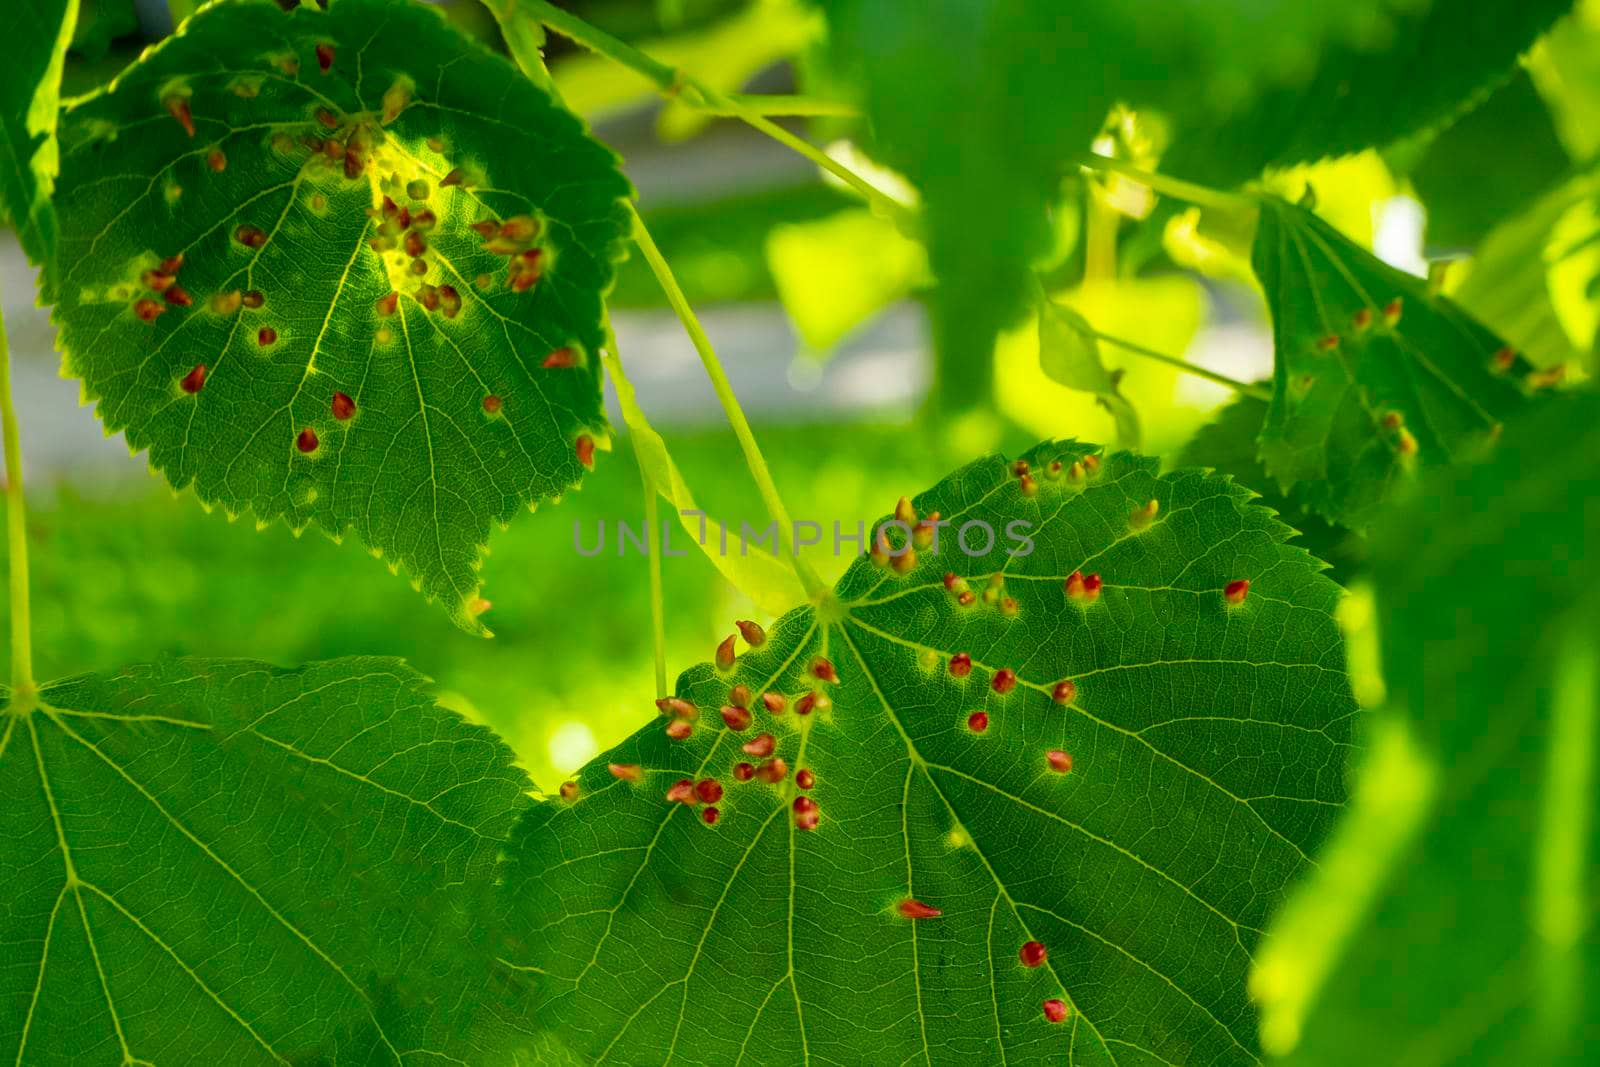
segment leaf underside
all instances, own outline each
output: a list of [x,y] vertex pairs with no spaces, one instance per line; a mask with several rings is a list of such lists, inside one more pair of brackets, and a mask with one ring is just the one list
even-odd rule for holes
[[[1191,470],[1157,477],[1155,461],[1118,453],[1076,483],[1070,465],[1092,449],[1071,443],[1041,445],[1028,455],[1038,482],[1032,496],[1000,456],[974,462],[914,501],[917,513],[953,520],[936,555],[927,547],[906,576],[859,559],[824,607],[794,610],[725,674],[706,663],[683,674],[676,692],[701,710],[692,736],[674,743],[658,720],[579,773],[576,800],[544,802],[528,813],[516,835],[506,895],[522,943],[509,960],[534,985],[538,1020],[589,1062],[895,1062],[1254,1063],[1254,1019],[1242,986],[1261,929],[1339,809],[1354,714],[1331,610],[1339,592],[1307,554],[1283,543],[1291,533],[1229,480]],[[770,731],[789,772],[779,784],[734,780],[741,744]],[[753,699],[754,724],[727,730],[718,714],[735,683],[788,697],[780,715]],[[719,822],[664,795],[677,780],[711,778],[723,786]],[[814,773],[818,828],[798,828],[792,807],[798,768]],[[1075,570],[1103,575],[1103,590],[1092,604],[1066,596],[1063,581]],[[1031,555],[1008,557],[1007,522],[1033,522]],[[940,577],[948,569],[965,576],[975,597],[964,607]],[[897,909],[908,897],[942,910],[939,918],[904,919]],[[1024,968],[1018,949],[1035,938],[1049,949],[1044,966]],[[995,543],[968,529],[969,557],[952,538],[974,520],[991,524]],[[1072,1014],[1054,1025],[1041,1012],[1047,997],[1067,1000]],[[1222,589],[1240,577],[1253,582],[1243,604],[1226,604]],[[1155,522],[1135,532],[1129,514],[1157,499]],[[801,717],[796,704],[815,689],[832,704]],[[607,763],[641,765],[638,784],[608,774]],[[816,681],[815,656],[835,665],[837,685]],[[1021,678],[1004,696],[992,688],[1002,667]],[[1052,699],[1061,679],[1077,683],[1069,706]],[[1051,770],[1052,749],[1072,755],[1070,774]],[[970,675],[951,674],[953,654],[971,655]],[[990,717],[981,734],[968,721],[979,709]]]
[[465,1032],[476,973],[488,974],[468,908],[493,875],[499,850],[530,784],[494,734],[434,705],[416,674],[396,660],[356,658],[285,670],[238,660],[176,660],[57,682],[42,688],[43,707],[22,713],[0,689],[0,954],[0,1059],[20,1063],[267,1063],[297,1061],[387,1063],[464,1055]]
[[[1328,858],[1327,871],[1342,866],[1345,879],[1313,879],[1294,899],[1305,929],[1290,929],[1290,912],[1274,935],[1303,936],[1311,951],[1284,962],[1282,974],[1293,977],[1299,957],[1327,953],[1334,963],[1308,1013],[1292,1030],[1299,1038],[1288,1064],[1348,1064],[1352,1048],[1385,1049],[1388,1061],[1422,1064],[1547,1065],[1590,1063],[1600,1035],[1600,917],[1595,890],[1600,883],[1600,626],[1600,399],[1591,394],[1561,399],[1509,426],[1493,458],[1440,474],[1417,502],[1375,533],[1373,569],[1390,702],[1373,727],[1404,731],[1417,755],[1411,776],[1432,781],[1431,791],[1411,788],[1402,774],[1374,781],[1348,809],[1351,822],[1376,815],[1413,823],[1413,835],[1370,874],[1372,895],[1353,923],[1343,927],[1317,919],[1338,911],[1350,892],[1349,873],[1373,862],[1364,854]],[[1262,984],[1267,992],[1298,988],[1293,980]]]
[[1264,198],[1252,261],[1266,293],[1273,326],[1275,363],[1273,395],[1260,439],[1262,462],[1286,492],[1298,486],[1297,497],[1324,516],[1359,530],[1366,525],[1400,482],[1419,469],[1451,463],[1482,450],[1504,420],[1523,407],[1540,382],[1530,363],[1446,298],[1429,293],[1427,282],[1383,264],[1304,208]]
[[[247,0],[207,8],[98,95],[65,113],[58,201],[64,273],[52,297],[67,362],[109,430],[122,431],[177,488],[192,486],[202,502],[341,535],[350,528],[466,628],[477,632],[478,566],[491,527],[579,482],[581,438],[605,433],[600,397],[601,303],[625,234],[627,185],[608,150],[520,73],[417,5],[344,0],[325,11]],[[468,226],[509,226],[486,235]],[[392,312],[379,302],[397,292]]]

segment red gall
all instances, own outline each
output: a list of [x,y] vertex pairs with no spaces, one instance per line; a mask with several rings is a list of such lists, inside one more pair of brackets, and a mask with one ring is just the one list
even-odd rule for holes
[[902,917],[909,919],[923,919],[936,918],[942,916],[942,911],[918,900],[908,898],[898,903],[897,910]]

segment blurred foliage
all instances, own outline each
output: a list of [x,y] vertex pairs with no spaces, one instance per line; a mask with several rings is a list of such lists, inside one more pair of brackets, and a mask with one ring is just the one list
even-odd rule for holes
[[[1205,289],[1191,276],[1172,274],[1158,277],[1094,283],[1050,295],[1051,300],[1084,317],[1097,331],[1173,355],[1186,353],[1205,319]],[[1068,435],[1099,442],[1115,442],[1119,436],[1116,418],[1095,396],[1061,384],[1048,373],[1041,362],[1038,328],[1033,320],[1002,335],[996,351],[997,407],[1031,436]],[[1201,391],[1179,395],[1197,381],[1171,366],[1128,353],[1114,344],[1100,345],[1103,364],[1112,373],[1121,373],[1117,384],[1144,418],[1144,452],[1158,456],[1183,443],[1205,418],[1205,407],[1218,402],[1227,391],[1200,381]]]
[[766,260],[783,305],[810,356],[826,356],[844,338],[890,304],[905,297],[929,279],[923,246],[904,237],[893,224],[863,207],[847,209],[814,221],[785,223],[773,227],[766,239]]
[[1570,165],[1550,113],[1526,71],[1518,70],[1473,110],[1431,140],[1408,175],[1418,195],[1428,207],[1428,246],[1446,249],[1472,247],[1482,240],[1508,213],[1543,192]]
[[1568,179],[1518,213],[1505,218],[1482,242],[1469,268],[1449,279],[1454,297],[1464,308],[1500,332],[1537,366],[1550,367],[1573,359],[1592,369],[1600,339],[1600,180],[1600,169],[1591,168]]
[[1306,1067],[1350,1063],[1352,1048],[1382,1049],[1384,1063],[1560,1066],[1591,1063],[1600,1032],[1600,928],[1595,921],[1597,738],[1600,734],[1600,581],[1595,535],[1600,497],[1600,396],[1591,393],[1559,399],[1510,424],[1491,458],[1435,472],[1414,500],[1390,514],[1374,534],[1373,584],[1389,700],[1371,719],[1372,742],[1354,798],[1319,863],[1274,922],[1251,980],[1265,1051]]
[[[702,22],[665,37],[644,36],[638,23],[632,35],[640,48],[659,61],[692,73],[698,80],[720,92],[738,92],[750,78],[778,61],[793,56],[820,35],[821,24],[815,13],[796,0],[753,0],[741,10],[729,10],[721,20]],[[658,92],[651,81],[603,56],[581,53],[552,60],[551,69],[563,101],[575,112],[594,122],[654,100]],[[655,120],[655,132],[667,142],[683,140],[702,130],[714,118],[674,100],[663,105]]]
[[[646,224],[692,304],[776,300],[779,291],[766,253],[770,235],[783,226],[816,222],[857,206],[859,200],[827,184],[808,183],[713,199],[664,205],[644,210]],[[607,303],[614,308],[661,307],[665,304],[659,285],[642,259],[636,256],[619,265],[617,279]]]

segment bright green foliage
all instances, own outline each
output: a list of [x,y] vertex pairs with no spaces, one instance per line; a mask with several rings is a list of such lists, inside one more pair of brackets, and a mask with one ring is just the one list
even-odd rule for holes
[[61,71],[66,49],[71,39],[77,12],[77,0],[24,0],[8,13],[7,71],[0,79],[0,216],[11,221],[28,256],[53,272],[58,223],[49,199],[58,164],[56,129]]
[[1309,511],[1278,490],[1258,458],[1258,440],[1268,411],[1268,403],[1251,396],[1240,396],[1219,411],[1214,421],[1201,428],[1176,457],[1175,465],[1211,468],[1260,494],[1257,502],[1276,511],[1282,520],[1300,533],[1299,545],[1330,566],[1329,576],[1343,584],[1364,565],[1366,553],[1365,539]]
[[[1174,117],[1178,135],[1164,166],[1171,171],[1214,182],[1231,183],[1251,178],[1263,168],[1311,161],[1384,145],[1454,118],[1475,94],[1486,90],[1511,71],[1519,54],[1572,5],[1573,0],[1385,0],[1353,15],[1354,34],[1331,37],[1316,57],[1314,68],[1285,79],[1237,107],[1210,108],[1178,92],[1157,94]],[[1347,5],[1305,4],[1309,7],[1339,8]],[[1215,18],[1215,5],[1203,6]],[[1280,6],[1301,6],[1286,0]]]
[[1497,226],[1475,253],[1469,274],[1453,295],[1462,306],[1503,335],[1539,365],[1547,367],[1573,359],[1592,367],[1600,354],[1600,168],[1591,167],[1576,174]]
[[1528,362],[1445,298],[1430,293],[1426,282],[1385,265],[1304,208],[1264,198],[1252,264],[1266,292],[1272,319],[1275,354],[1274,391],[1260,440],[1263,464],[1286,491],[1299,485],[1300,498],[1315,511],[1354,528],[1365,527],[1397,484],[1418,468],[1448,463],[1481,450],[1500,423],[1518,410],[1539,380]]
[[1374,576],[1390,706],[1376,718],[1374,734],[1390,738],[1363,766],[1364,784],[1346,817],[1353,826],[1399,825],[1405,832],[1376,850],[1377,835],[1336,834],[1319,873],[1295,898],[1274,930],[1276,948],[1252,983],[1263,1003],[1263,1035],[1298,1064],[1347,1064],[1353,1049],[1382,1049],[1385,1063],[1558,1064],[1591,1062],[1600,1033],[1600,928],[1596,922],[1596,890],[1600,883],[1600,744],[1600,563],[1595,538],[1600,485],[1600,399],[1592,394],[1562,400],[1510,426],[1491,461],[1441,472],[1422,497],[1376,534]]
[[[539,1019],[586,1062],[904,1062],[1253,1063],[1255,1026],[1243,984],[1261,929],[1339,811],[1354,715],[1331,611],[1339,592],[1307,554],[1283,543],[1290,532],[1228,480],[1190,470],[1158,477],[1154,461],[1119,453],[1084,471],[1085,445],[1043,444],[1028,454],[1034,491],[997,455],[970,464],[915,500],[916,513],[953,522],[906,575],[860,558],[823,606],[792,611],[725,673],[705,663],[682,675],[676,692],[699,707],[691,738],[672,742],[659,719],[579,773],[577,796],[533,808],[518,832],[506,888],[525,942],[509,957],[533,985]],[[787,772],[780,784],[734,780],[741,745],[770,732]],[[696,808],[664,798],[676,781],[710,779],[723,786],[715,826]],[[754,723],[736,732],[718,715],[737,683],[749,687]],[[1104,577],[1097,600],[1068,597],[1063,582],[1076,570]],[[1032,553],[1011,557],[1007,523],[1031,522]],[[802,794],[818,804],[818,828],[798,828],[793,803]],[[1024,968],[1018,950],[1032,938],[1048,946],[1045,965]],[[937,918],[905,919],[897,908],[909,897],[942,911]],[[1041,1013],[1047,997],[1070,1002],[1071,1019],[1054,1026]],[[973,558],[960,551],[957,528],[979,520],[995,531],[991,548],[978,526],[965,531]],[[1241,604],[1229,605],[1223,588],[1241,577],[1253,582]],[[607,763],[640,766],[638,783],[608,774]],[[828,700],[803,717],[798,702],[813,691]],[[776,716],[759,699],[770,691],[788,700]],[[1160,503],[1148,527],[1133,520],[1151,499]],[[820,681],[816,656],[830,661],[838,682]],[[1000,670],[1016,671],[1015,689],[995,691]],[[951,672],[957,652],[971,656],[970,675]],[[1070,771],[1052,769],[1050,751],[1071,755]],[[800,768],[816,776],[809,792],[796,787]],[[968,716],[981,709],[989,722],[976,733]],[[947,591],[946,570],[965,578]]]
[[1099,340],[1091,326],[1076,310],[1041,296],[1037,324],[1040,365],[1046,376],[1068,388],[1092,394],[1114,418],[1120,446],[1133,450],[1140,448],[1141,429],[1137,412],[1123,395],[1119,385],[1122,374],[1107,370],[1101,358]]
[[25,705],[0,689],[0,951],[0,1058],[21,1063],[267,1063],[328,1055],[342,1062],[397,1063],[403,1051],[461,1055],[463,1019],[487,1000],[484,948],[468,910],[493,875],[498,851],[530,783],[495,735],[433,705],[419,676],[393,659],[351,658],[286,671],[246,660],[174,660],[53,683]]
[[[175,486],[192,486],[203,502],[340,535],[351,527],[369,548],[401,566],[465,628],[476,630],[477,566],[491,526],[576,484],[583,470],[574,441],[605,432],[600,400],[601,300],[625,231],[625,185],[610,154],[540,90],[417,5],[343,0],[328,12],[250,1],[210,7],[98,96],[66,113],[59,201],[65,273],[53,296],[70,373],[82,378],[108,429],[121,430]],[[571,365],[544,366],[551,353],[571,348]]]

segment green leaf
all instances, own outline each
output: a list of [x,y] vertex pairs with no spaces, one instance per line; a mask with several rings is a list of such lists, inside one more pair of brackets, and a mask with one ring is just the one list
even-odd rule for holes
[[891,222],[859,207],[841,211],[822,219],[782,223],[771,228],[765,239],[765,258],[779,297],[810,359],[826,359],[839,343],[889,305],[908,296],[916,285],[926,282],[926,255],[922,246],[902,235]]
[[476,1006],[461,991],[486,984],[487,966],[471,907],[494,873],[497,855],[530,784],[495,735],[433,705],[419,676],[396,660],[354,657],[288,670],[243,660],[173,660],[51,683],[33,697],[0,689],[0,938],[8,966],[0,970],[0,1054],[9,1062],[230,1063],[306,1061],[321,1050],[340,1062],[399,1063],[400,1052],[463,1056],[461,1028]]
[[[1427,243],[1430,248],[1469,248],[1483,239],[1500,221],[1546,191],[1572,163],[1558,138],[1551,114],[1526,71],[1519,69],[1506,83],[1495,88],[1486,100],[1431,140],[1408,176],[1427,211]],[[1504,161],[1499,166],[1483,166],[1490,159]]]
[[1119,390],[1120,373],[1108,371],[1101,359],[1098,337],[1089,322],[1073,309],[1050,300],[1041,293],[1038,317],[1038,340],[1040,365],[1045,375],[1067,388],[1092,394],[1113,417],[1117,428],[1119,445],[1136,450],[1140,445],[1140,425],[1137,413]]
[[[1351,13],[1352,34],[1330,34],[1311,62],[1259,91],[1229,98],[1189,92],[1184,86],[1155,83],[1150,101],[1168,110],[1179,129],[1162,167],[1204,181],[1231,184],[1253,177],[1266,167],[1279,167],[1386,145],[1414,133],[1447,123],[1513,69],[1519,55],[1572,6],[1573,0],[1528,0],[1516,4],[1499,0],[1388,0]],[[1344,5],[1305,5],[1338,9]]]
[[[248,1],[210,6],[98,95],[65,113],[59,196],[65,276],[52,294],[69,372],[81,378],[108,429],[122,431],[176,487],[193,486],[202,502],[341,535],[351,528],[369,549],[401,567],[465,629],[477,632],[478,568],[490,528],[578,483],[583,468],[574,442],[606,432],[600,397],[601,300],[626,233],[625,184],[612,156],[540,90],[417,4],[343,0],[327,11]],[[543,278],[522,292],[509,285],[522,248],[540,248]],[[504,219],[514,233],[489,240],[467,228]],[[432,210],[438,223],[399,232],[402,207],[415,219]],[[562,348],[576,365],[544,366]],[[405,249],[419,238],[427,247],[414,261]],[[192,393],[194,368],[204,365],[203,387]],[[163,272],[162,261],[182,255],[181,268]],[[379,302],[399,293],[392,315]]]
[[[517,831],[505,896],[524,944],[509,959],[532,983],[539,1019],[588,1061],[800,1062],[804,1059],[870,1061],[1254,1063],[1253,1019],[1242,986],[1261,928],[1344,801],[1340,768],[1355,718],[1331,612],[1339,591],[1240,486],[1193,470],[1157,477],[1155,461],[1117,453],[1077,480],[1088,446],[1046,443],[1029,453],[1033,493],[999,455],[973,462],[915,500],[916,514],[993,528],[993,546],[971,525],[964,555],[951,525],[904,576],[858,559],[823,605],[794,610],[726,673],[704,663],[681,676],[676,693],[700,709],[692,737],[674,743],[656,720],[577,775],[575,797],[534,807]],[[789,772],[779,785],[734,780],[741,744],[770,732]],[[718,780],[720,820],[664,796],[678,780]],[[755,721],[743,731],[726,730],[718,713],[736,684],[749,687]],[[810,771],[821,823],[810,833],[795,824],[796,770]],[[1093,604],[1065,596],[1063,582],[1076,569],[1105,576]],[[1018,950],[1035,938],[1049,949],[1045,966],[1023,967]],[[1072,1004],[1069,1022],[1047,1023],[1041,1004],[1058,997]],[[904,919],[898,909],[909,898],[941,910],[939,918]],[[940,576],[960,572],[975,596],[964,608]],[[1241,577],[1253,581],[1243,604],[1228,606],[1222,589]],[[1154,523],[1135,532],[1129,514],[1159,500]],[[1032,553],[1021,551],[1014,522],[1031,522]],[[786,695],[783,714],[765,711],[761,693]],[[816,656],[831,661],[838,683],[819,682]],[[829,702],[800,716],[801,697],[817,691]],[[993,691],[1002,668],[1020,676],[1011,692]],[[1072,755],[1071,773],[1052,771],[1051,750]],[[951,674],[955,653],[971,655],[970,675]],[[1052,698],[1064,679],[1077,687],[1065,706]],[[977,710],[990,717],[981,735],[968,726]]]
[[54,273],[58,225],[50,200],[59,162],[56,130],[61,73],[66,51],[73,34],[77,11],[76,0],[26,0],[9,21],[7,50],[9,71],[0,80],[0,215],[13,222],[26,255],[43,266],[48,280]]
[[1219,411],[1215,420],[1202,427],[1176,457],[1175,465],[1205,467],[1227,476],[1258,494],[1258,503],[1277,512],[1281,519],[1300,534],[1299,544],[1317,558],[1330,564],[1329,576],[1343,585],[1366,564],[1366,539],[1311,512],[1276,488],[1258,457],[1258,441],[1268,412],[1268,403],[1251,396],[1240,396]]
[[1275,363],[1273,396],[1260,440],[1263,463],[1285,492],[1299,485],[1299,498],[1318,513],[1356,529],[1364,528],[1394,489],[1417,469],[1450,463],[1483,447],[1500,423],[1525,405],[1527,393],[1540,380],[1527,361],[1447,299],[1430,293],[1426,282],[1388,266],[1303,208],[1263,198],[1252,262],[1266,293],[1273,324]]
[[1263,1004],[1263,1042],[1294,1064],[1347,1064],[1354,1050],[1381,1049],[1385,1063],[1575,1064],[1592,1059],[1600,1017],[1600,935],[1594,891],[1600,880],[1596,809],[1600,790],[1600,559],[1595,550],[1600,500],[1600,396],[1565,397],[1511,425],[1490,461],[1440,472],[1423,495],[1375,534],[1374,580],[1391,705],[1374,717],[1374,749],[1361,768],[1356,796],[1314,875],[1276,922],[1251,987]]
[[1548,368],[1574,359],[1592,367],[1600,347],[1600,169],[1591,168],[1568,179],[1519,213],[1501,221],[1476,251],[1469,273],[1452,295],[1463,307],[1502,334],[1537,365]]

